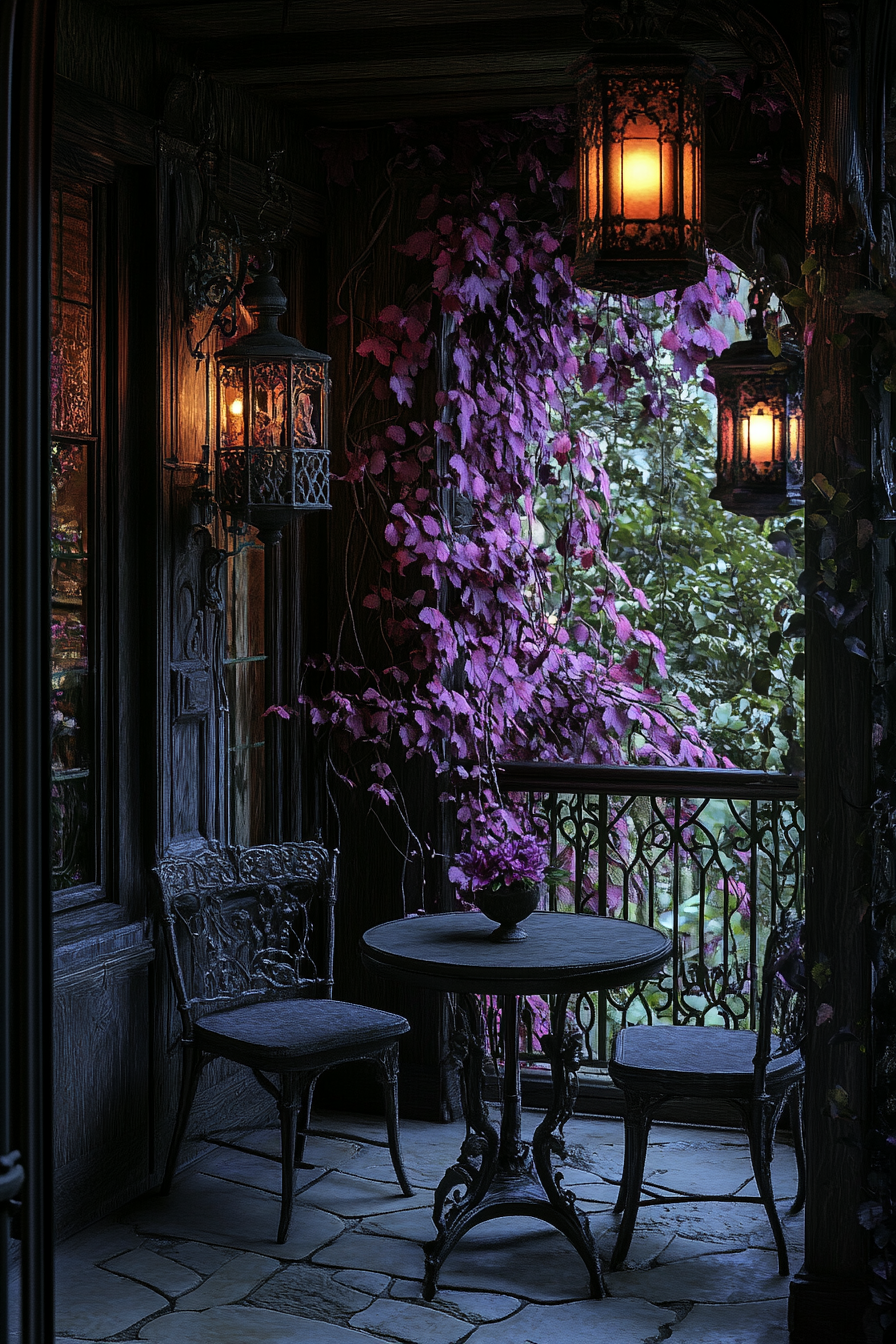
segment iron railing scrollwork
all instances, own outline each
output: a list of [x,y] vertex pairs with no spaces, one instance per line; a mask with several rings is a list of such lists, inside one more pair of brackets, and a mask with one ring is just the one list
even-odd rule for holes
[[[570,870],[570,884],[547,887],[546,909],[628,919],[665,930],[674,943],[673,958],[655,979],[615,990],[581,994],[570,1001],[570,1012],[584,1039],[585,1066],[605,1068],[616,1030],[638,1023],[691,1024],[756,1029],[760,974],[767,936],[785,912],[801,913],[803,896],[803,823],[797,778],[756,772],[648,769],[618,767],[506,764],[501,771],[504,790],[526,794],[535,816],[547,826],[553,863]],[[530,997],[521,1025],[525,1056],[530,1064],[545,1063],[540,1041],[549,1032],[550,1004]],[[492,1057],[498,1058],[500,1037],[496,1002],[483,1003]]]

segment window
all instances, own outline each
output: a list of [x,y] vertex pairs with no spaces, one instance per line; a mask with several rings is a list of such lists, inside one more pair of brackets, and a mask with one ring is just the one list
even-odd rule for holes
[[51,554],[52,776],[51,799],[52,888],[56,891],[100,882],[98,831],[96,561],[93,544],[97,479],[96,392],[96,324],[93,191],[88,185],[57,188],[53,194],[52,250],[51,447]]

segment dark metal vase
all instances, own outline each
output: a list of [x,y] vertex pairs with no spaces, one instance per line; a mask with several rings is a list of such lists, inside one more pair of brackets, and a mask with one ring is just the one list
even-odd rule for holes
[[540,894],[539,886],[533,882],[519,881],[496,890],[488,889],[478,891],[474,897],[475,904],[487,918],[496,922],[500,926],[489,935],[492,941],[504,943],[518,942],[527,939],[527,934],[519,926],[538,906]]

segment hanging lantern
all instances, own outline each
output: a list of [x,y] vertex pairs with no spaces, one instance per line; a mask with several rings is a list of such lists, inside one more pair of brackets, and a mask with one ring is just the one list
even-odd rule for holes
[[579,92],[579,217],[575,277],[584,288],[641,296],[697,283],[707,270],[703,224],[703,106],[691,57],[666,45],[628,40],[595,48],[576,68]]
[[296,339],[279,332],[279,318],[288,306],[282,290],[270,268],[257,274],[245,293],[244,304],[257,323],[253,331],[217,352],[217,407],[216,496],[222,511],[256,526],[263,544],[279,543],[283,527],[295,513],[329,508],[328,398],[328,355],[309,350]]
[[722,355],[707,362],[707,369],[715,380],[718,409],[717,486],[710,492],[728,511],[764,520],[788,507],[801,508],[804,475],[803,356],[795,345],[783,342],[779,356],[769,350],[761,297],[755,291],[750,300],[756,311],[750,321],[751,339],[733,343]]

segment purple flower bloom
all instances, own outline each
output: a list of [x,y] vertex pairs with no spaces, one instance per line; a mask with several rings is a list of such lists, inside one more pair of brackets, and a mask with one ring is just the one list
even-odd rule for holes
[[547,843],[533,835],[511,836],[501,841],[487,835],[474,842],[469,851],[457,853],[455,865],[449,870],[449,877],[462,888],[474,891],[501,885],[509,886],[518,881],[537,883],[544,878],[548,862]]

